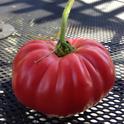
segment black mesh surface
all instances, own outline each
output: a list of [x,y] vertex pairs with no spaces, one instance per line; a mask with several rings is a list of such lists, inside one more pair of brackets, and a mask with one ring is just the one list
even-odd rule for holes
[[[14,15],[1,16],[4,23],[8,23],[14,26],[17,32],[5,39],[0,40],[0,124],[79,124],[77,123],[86,124],[91,124],[95,123],[102,124],[113,124],[115,123],[120,124],[124,124],[124,22],[113,17],[116,12],[106,14],[101,12],[94,9],[94,4],[100,4],[100,1],[95,3],[89,4],[83,3],[85,2],[77,1],[75,7],[72,14],[71,14],[67,31],[66,36],[72,38],[79,37],[95,39],[103,44],[109,51],[114,62],[116,70],[116,81],[112,91],[95,106],[85,111],[75,115],[71,117],[64,118],[48,117],[34,110],[25,107],[18,102],[13,94],[11,85],[11,81],[12,77],[11,74],[12,70],[11,68],[13,59],[19,48],[26,42],[31,39],[57,39],[60,24],[59,26],[60,21],[58,15],[52,15],[45,20],[36,16],[39,14],[34,14],[35,12],[23,14],[26,9],[15,11],[17,13],[22,13],[20,16]],[[49,6],[49,10],[53,12],[55,8],[53,9],[49,3],[48,6],[44,3],[42,5],[45,11]],[[86,9],[87,7],[88,9],[84,15],[79,12]],[[94,16],[87,15],[87,13],[91,14],[93,12]],[[117,11],[121,12],[124,8],[121,8]],[[62,1],[57,4],[64,3],[66,1]],[[100,16],[95,16],[98,12]],[[43,12],[44,16],[46,14]],[[31,2],[28,3],[31,5]],[[27,9],[28,12],[30,9]],[[53,0],[55,3],[57,2]],[[25,1],[28,2],[28,0]],[[54,13],[57,14],[57,12]],[[81,7],[82,4],[82,9]]]

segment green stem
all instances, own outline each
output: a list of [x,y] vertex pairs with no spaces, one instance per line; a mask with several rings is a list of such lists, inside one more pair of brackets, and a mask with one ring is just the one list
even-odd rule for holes
[[68,3],[67,3],[62,15],[62,16],[61,28],[60,39],[61,42],[65,42],[65,36],[67,25],[68,18],[72,7],[74,2],[74,0],[68,0]]
[[56,49],[55,53],[59,56],[61,57],[74,51],[74,47],[70,45],[70,43],[65,40],[65,35],[67,27],[68,18],[72,7],[75,0],[68,0],[67,4],[66,5],[62,15],[61,30],[60,35],[60,39],[56,47]]

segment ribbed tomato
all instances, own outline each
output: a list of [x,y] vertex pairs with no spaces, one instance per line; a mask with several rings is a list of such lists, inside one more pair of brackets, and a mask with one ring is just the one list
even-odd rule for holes
[[68,39],[69,43],[76,49],[72,52],[62,57],[59,57],[53,52],[56,46],[56,42],[50,41],[46,42],[46,41],[39,40],[31,41],[27,43],[20,49],[15,58],[13,64],[13,75],[12,84],[14,92],[18,100],[23,104],[34,109],[46,114],[50,114],[55,115],[64,116],[77,113],[85,110],[96,103],[109,92],[112,87],[114,83],[115,77],[114,65],[113,64],[110,56],[108,52],[104,47],[104,46],[97,42],[92,40],[84,39],[80,39]]

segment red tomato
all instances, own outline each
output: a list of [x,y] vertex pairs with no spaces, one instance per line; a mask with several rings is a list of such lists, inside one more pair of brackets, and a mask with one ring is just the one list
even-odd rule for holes
[[12,84],[14,92],[18,100],[23,104],[34,109],[46,114],[50,114],[54,115],[65,116],[83,111],[90,107],[94,105],[103,97],[110,91],[114,83],[115,77],[115,73],[114,66],[108,52],[104,47],[104,46],[99,43],[95,41],[84,39],[69,39],[70,44],[75,47],[75,51],[62,57],[58,57],[55,53],[52,53],[55,48],[56,44],[55,42],[51,41],[48,42],[39,40],[29,42],[22,47],[17,54],[14,60],[13,65],[13,75]]

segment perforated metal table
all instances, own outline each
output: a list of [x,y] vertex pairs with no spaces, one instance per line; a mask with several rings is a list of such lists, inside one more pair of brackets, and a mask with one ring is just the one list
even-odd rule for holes
[[[60,25],[60,17],[62,12],[62,8],[65,4],[66,0],[56,1],[58,0],[47,0],[42,1],[38,0],[34,1],[28,0],[5,0],[4,2],[0,2],[0,6],[11,10],[11,6],[14,9],[8,13],[0,13],[0,17],[4,23],[8,23],[14,26],[17,32],[7,38],[0,40],[0,124],[80,124],[91,124],[95,123],[102,124],[113,124],[115,123],[120,124],[124,124],[124,21],[114,17],[116,14],[121,13],[124,9],[120,7],[117,9],[107,13],[95,9],[94,6],[106,3],[108,0],[100,0],[96,2],[88,3],[78,0],[75,4],[70,17],[68,28],[66,35],[68,37],[74,38],[75,37],[81,37],[95,39],[103,44],[110,52],[116,68],[116,81],[112,91],[95,106],[85,111],[68,118],[51,118],[44,115],[36,111],[25,107],[18,102],[15,97],[12,91],[11,84],[11,70],[12,61],[20,46],[26,42],[31,39],[56,39],[59,29]],[[108,5],[112,5],[109,2]],[[20,7],[21,3],[23,5]]]

